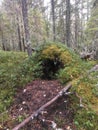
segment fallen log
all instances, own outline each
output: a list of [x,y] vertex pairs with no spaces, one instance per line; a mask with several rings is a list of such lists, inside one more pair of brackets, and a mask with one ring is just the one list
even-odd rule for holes
[[59,98],[63,96],[72,86],[70,82],[69,84],[60,91],[53,99],[49,101],[45,104],[42,106],[30,116],[24,120],[24,121],[19,124],[14,128],[11,130],[18,130],[24,126],[30,121],[37,117],[38,117],[39,113],[40,115],[42,111],[53,103]]

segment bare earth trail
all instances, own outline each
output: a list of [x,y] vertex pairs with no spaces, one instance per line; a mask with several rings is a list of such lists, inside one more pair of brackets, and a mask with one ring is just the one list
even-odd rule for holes
[[[60,81],[54,80],[37,80],[33,81],[25,87],[22,89],[17,90],[17,92],[15,96],[15,100],[11,108],[10,109],[10,114],[13,120],[14,119],[15,119],[19,121],[20,120],[21,122],[21,118],[25,119],[25,118],[33,113],[39,108],[46,103],[56,96],[58,93],[64,86],[63,86],[58,82]],[[74,113],[72,109],[68,109],[70,108],[70,102],[71,104],[70,98],[64,96],[61,98],[56,102],[49,107],[44,114],[39,116],[39,118],[42,120],[36,119],[29,123],[23,128],[20,130],[53,130],[52,126],[51,128],[51,123],[47,122],[46,121],[44,125],[42,122],[43,119],[55,122],[58,125],[56,126],[63,129],[61,130],[76,130],[76,129],[73,123],[73,113]],[[16,125],[20,123],[18,121],[17,124],[13,125],[12,128],[16,126]]]

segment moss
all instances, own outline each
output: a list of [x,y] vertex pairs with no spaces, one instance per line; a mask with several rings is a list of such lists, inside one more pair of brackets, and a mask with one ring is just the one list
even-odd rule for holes
[[74,87],[71,89],[75,89],[75,90],[82,98],[84,103],[89,104],[93,104],[93,105],[97,103],[98,101],[98,96],[97,98],[96,94],[93,93],[94,88],[94,84],[95,84],[97,83],[92,81],[93,79],[92,80],[87,77],[81,77],[83,78],[79,78],[75,80],[73,80],[73,83],[72,81]]
[[[44,76],[43,77],[47,76],[48,75],[50,76],[48,77],[54,78],[52,77],[56,78],[58,77],[61,81],[65,83],[66,82],[72,79],[72,78],[75,74],[76,78],[79,74],[78,68],[79,69],[80,68],[76,66],[75,65],[76,64],[78,64],[78,66],[79,66],[78,62],[78,60],[81,61],[78,56],[74,54],[74,52],[69,49],[65,46],[57,43],[58,44],[54,43],[51,43],[53,44],[44,44],[38,48],[36,56],[37,60],[42,62],[43,74]],[[69,71],[73,66],[75,66],[73,69],[73,71],[70,71],[70,74]],[[73,72],[74,75],[72,75]],[[66,80],[65,82],[64,80],[65,77],[65,81]],[[77,69],[75,68],[77,67]],[[46,70],[47,68],[47,72]],[[45,74],[46,72],[46,75]]]
[[60,49],[55,45],[51,45],[45,48],[44,49],[43,51],[42,49],[41,55],[42,59],[52,59],[52,60],[56,58],[57,55],[58,57],[61,53]]
[[96,116],[96,113],[91,110],[85,111],[87,110],[80,110],[82,111],[78,110],[76,115],[74,121],[77,126],[77,129],[80,130],[98,130],[98,124],[97,126],[98,120],[98,116]]
[[60,59],[65,66],[71,64],[72,60],[72,57],[70,53],[66,50],[67,51],[62,52],[60,56]]
[[[96,63],[95,61],[82,61],[73,51],[69,49],[64,45],[52,43],[53,44],[44,44],[39,47],[37,51],[38,52],[33,53],[32,57],[28,58],[26,54],[25,53],[1,52],[0,59],[0,87],[1,91],[0,96],[0,113],[8,108],[13,100],[12,99],[14,93],[15,95],[15,89],[19,87],[21,87],[35,78],[54,79],[58,78],[61,83],[65,84],[70,81],[71,81],[73,86],[71,90],[71,91],[75,91],[77,92],[79,96],[81,96],[83,100],[82,101],[85,106],[87,106],[88,111],[90,109],[94,111],[95,112],[98,112],[98,86],[97,88],[98,82],[98,72],[87,73]],[[94,128],[95,127],[96,121],[96,113],[94,115],[94,120],[90,123],[89,115],[86,110],[82,109],[80,111],[79,106],[79,98],[77,102],[77,100],[76,96],[72,95],[73,102],[71,102],[71,107],[75,112],[75,116],[74,114],[75,119],[75,123],[79,126],[79,130],[83,129],[85,130],[89,130],[89,127]],[[84,123],[83,125],[82,123],[82,119]],[[92,113],[91,110],[90,113]]]
[[[17,83],[20,83],[16,81],[18,81],[16,76],[18,73],[18,68],[22,63],[27,56],[25,53],[17,52],[8,52],[0,51],[0,114],[3,110],[4,111],[10,106],[13,101],[13,96],[15,93],[16,86],[20,85]],[[20,78],[19,75],[18,77]]]

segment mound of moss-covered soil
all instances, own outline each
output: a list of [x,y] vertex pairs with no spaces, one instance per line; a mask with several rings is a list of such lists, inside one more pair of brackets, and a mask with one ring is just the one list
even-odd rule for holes
[[[0,82],[2,83],[0,87],[1,88],[0,101],[1,116],[0,119],[0,130],[11,129],[21,122],[27,117],[48,101],[52,99],[63,87],[65,87],[60,84],[66,85],[70,81],[73,87],[70,90],[73,94],[66,97],[63,97],[46,109],[47,113],[40,117],[41,120],[35,120],[26,125],[23,129],[26,130],[42,130],[46,129],[52,130],[51,123],[55,122],[58,128],[62,128],[64,130],[98,130],[98,75],[98,71],[96,70],[91,71],[94,66],[98,65],[98,61],[83,61],[70,49],[65,46],[66,45],[51,43],[53,44],[46,44],[39,46],[37,50],[33,53],[31,57],[28,58],[22,54],[23,58],[19,60],[13,52],[13,57],[11,53],[8,58],[7,55],[7,51],[5,56],[2,52],[1,62],[0,66],[1,71],[0,76]],[[42,119],[46,119],[48,121],[43,124]],[[6,58],[8,59],[7,63],[2,59]],[[17,61],[22,61],[17,65]],[[20,54],[17,53],[17,56],[20,57]],[[15,59],[15,64],[13,59],[11,58]],[[25,84],[29,83],[27,86]],[[76,126],[78,128],[75,128],[75,124]]]
[[[46,103],[56,96],[58,93],[64,86],[61,85],[58,80],[50,80],[52,81],[44,80],[36,80],[29,84],[21,90],[17,90],[17,93],[14,98],[15,98],[15,100],[11,108],[10,109],[10,120],[3,124],[6,128],[12,129],[14,127],[20,122],[33,113],[39,108]],[[70,109],[70,105],[72,101],[70,99],[68,96],[64,96],[58,100],[53,104],[46,109],[45,108],[46,113],[45,113],[39,117],[41,120],[38,119],[35,119],[31,122],[24,126],[24,130],[52,130],[52,123],[48,122],[47,122],[44,124],[40,121],[44,119],[50,121],[52,121],[56,123],[58,128],[62,128],[62,130],[68,129],[68,128],[76,130],[75,126],[73,122],[74,113],[74,109]]]

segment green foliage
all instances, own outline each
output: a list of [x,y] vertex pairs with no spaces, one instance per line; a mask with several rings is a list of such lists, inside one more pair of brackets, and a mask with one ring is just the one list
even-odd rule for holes
[[59,79],[61,83],[65,84],[67,82],[71,80],[70,76],[67,72],[66,74],[66,68],[64,69],[60,69],[57,76],[58,76]]
[[8,128],[4,127],[4,123],[8,121],[9,120],[11,120],[11,116],[10,118],[8,111],[6,111],[0,114],[0,128],[1,130],[6,129]]
[[89,82],[91,83],[92,87],[92,91],[94,95],[98,97],[98,71],[93,71],[95,72],[91,72],[89,76]]
[[29,20],[28,18],[29,22],[29,24],[31,35],[31,41],[34,47],[35,46],[37,45],[35,44],[39,45],[37,44],[42,44],[45,40],[46,42],[47,36],[47,32],[50,30],[46,30],[50,28],[48,27],[49,25],[47,24],[50,24],[46,22],[49,22],[44,19],[43,18],[42,13],[38,10],[40,9],[35,8],[37,9],[30,8],[28,13],[29,17],[28,15]]
[[18,83],[17,82],[18,86],[22,86],[34,79],[37,78],[39,78],[41,75],[41,65],[40,67],[41,62],[36,62],[36,59],[35,61],[34,56],[29,57],[28,59],[24,60],[22,64],[20,64],[20,66],[18,68],[15,78],[16,78]]
[[[42,71],[43,73],[43,69],[45,70],[44,68],[46,67],[48,72],[45,71],[44,73],[47,73],[52,78],[56,78],[61,79],[59,80],[63,83],[64,81],[64,83],[70,80],[71,80],[74,75],[77,77],[78,76],[80,72],[80,68],[78,67],[80,67],[78,62],[80,61],[81,62],[80,58],[75,54],[74,53],[74,52],[66,47],[66,46],[59,43],[47,43],[49,44],[44,44],[39,47],[37,51],[37,53],[35,57],[37,58],[38,62],[40,61],[42,62],[41,67],[42,65]],[[72,71],[69,73],[70,70],[72,70]],[[54,67],[54,68],[51,67],[55,66]],[[71,69],[72,68],[73,68],[73,70]]]
[[[98,104],[98,71],[94,72],[88,73],[91,68],[96,64],[96,62],[88,61],[90,62],[84,61],[82,61],[73,51],[69,49],[64,45],[62,45],[58,43],[51,43],[49,44],[44,44],[40,46],[37,50],[31,57],[27,58],[27,55],[24,53],[9,52],[5,52],[1,51],[0,54],[0,106],[0,112],[4,111],[10,106],[13,101],[13,95],[15,94],[15,90],[19,87],[22,87],[32,80],[36,78],[42,78],[44,74],[44,79],[48,74],[48,78],[56,78],[60,80],[60,82],[65,84],[70,81],[72,82],[72,87],[71,91],[76,91],[78,95],[80,95],[82,99],[82,102],[84,106],[88,105],[90,109],[94,110],[90,111],[87,111],[83,109],[79,110],[79,103],[75,95],[70,96],[75,101],[71,102],[71,107],[69,107],[75,111],[74,119],[75,123],[79,129],[80,130],[89,130],[93,130],[91,129],[97,130],[97,123],[98,119],[96,114],[93,112],[94,111],[97,112],[98,112],[97,106]],[[19,116],[18,121],[22,121],[24,117],[20,117]]]
[[72,65],[67,66],[69,67],[65,67],[65,68],[60,70],[58,74],[58,77],[62,83],[67,83],[65,82],[72,81],[74,79],[79,77],[80,75],[80,73],[82,73],[83,66],[80,64],[81,65],[72,64]]
[[20,65],[25,58],[26,58],[26,54],[24,53],[10,52],[6,52],[0,51],[0,112],[1,112],[7,109],[13,101],[13,96],[15,93],[15,88],[17,85],[18,87],[16,74],[18,69],[19,63]]
[[72,92],[73,90],[75,91],[81,96],[82,100],[82,102],[86,105],[90,106],[90,108],[97,112],[98,111],[96,107],[98,104],[98,99],[97,95],[98,91],[97,92],[98,77],[97,78],[98,72],[96,72],[88,73],[90,69],[93,64],[93,63],[90,62],[89,64],[89,62],[85,64],[84,69],[85,70],[86,68],[86,71],[82,72],[82,76],[80,72],[80,77],[75,79],[73,79],[72,83],[74,87],[72,88]]
[[95,8],[92,8],[91,16],[88,22],[87,23],[87,27],[85,31],[86,33],[87,39],[87,43],[89,44],[93,44],[91,43],[97,39],[98,25],[97,27],[98,21],[98,6],[97,3]]
[[96,113],[92,112],[94,111],[88,110],[89,111],[83,110],[78,110],[75,117],[74,122],[77,127],[78,130],[98,130],[98,124],[97,126],[98,120],[98,115],[97,117]]
[[41,65],[40,67],[41,62],[36,62],[34,54],[31,56],[33,57],[27,58],[27,55],[25,53],[15,52],[6,52],[0,51],[0,113],[4,111],[10,106],[13,101],[13,97],[15,93],[15,90],[20,87],[22,87],[35,78],[37,78],[41,76]]
[[93,93],[98,97],[98,84],[96,84],[93,89]]
[[25,114],[23,115],[19,115],[17,119],[18,122],[20,123],[28,116]]
[[[82,103],[84,106],[85,107],[79,110],[78,108],[77,111],[75,114],[75,124],[76,124],[78,128],[76,129],[81,130],[93,130],[91,129],[97,130],[98,128],[97,124],[98,120],[98,115],[97,117],[98,109],[98,102],[97,91],[98,93],[97,89],[98,79],[97,74],[98,76],[98,71],[93,72],[89,73],[89,70],[93,67],[91,66],[95,66],[93,65],[97,63],[91,62],[82,62],[84,63],[80,65],[83,65],[81,71],[82,73],[82,76],[80,72],[80,77],[77,79],[73,79],[72,83],[73,85],[72,91],[77,91],[75,92],[79,94],[78,95],[82,98]],[[84,70],[83,73],[82,70],[83,70]]]

